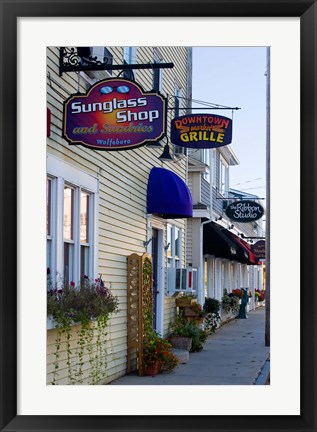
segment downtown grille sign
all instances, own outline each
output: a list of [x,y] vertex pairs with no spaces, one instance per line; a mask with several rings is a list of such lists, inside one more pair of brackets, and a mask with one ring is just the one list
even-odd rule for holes
[[166,119],[167,115],[166,100],[162,95],[156,92],[145,92],[141,86],[133,81],[125,79],[114,78],[103,80],[95,84],[84,94],[75,94],[71,96],[64,102],[63,125],[63,137],[70,145],[80,145],[101,150],[126,150],[135,148],[158,141],[166,135]]
[[200,148],[204,149],[220,147],[230,144],[232,141],[232,119],[223,116],[211,114],[199,114],[190,114],[174,118],[171,122],[171,142],[176,145],[189,148]]

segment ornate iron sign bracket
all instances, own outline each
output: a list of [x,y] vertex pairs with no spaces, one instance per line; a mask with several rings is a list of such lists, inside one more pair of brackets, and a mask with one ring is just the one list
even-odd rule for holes
[[109,51],[109,56],[103,57],[103,61],[101,61],[96,57],[91,56],[89,47],[60,47],[60,77],[65,72],[95,71],[116,70],[122,71],[124,70],[143,69],[174,68],[174,63],[157,63],[135,64],[130,64],[112,65],[112,57]]

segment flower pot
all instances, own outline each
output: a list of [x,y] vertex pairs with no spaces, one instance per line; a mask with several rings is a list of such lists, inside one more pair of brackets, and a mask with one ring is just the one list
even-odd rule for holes
[[160,373],[161,371],[161,362],[155,362],[154,364],[148,365],[145,368],[145,375],[150,376],[154,376]]
[[187,317],[193,317],[200,318],[201,316],[198,312],[194,311],[191,308],[187,307],[185,308],[184,309],[184,316]]
[[181,336],[179,336],[175,335],[177,336],[172,336],[170,339],[170,341],[172,345],[175,349],[178,349],[190,351],[192,344],[192,338]]
[[185,299],[179,298],[177,299],[176,300],[176,306],[179,307],[189,307],[193,304],[197,303],[197,299]]

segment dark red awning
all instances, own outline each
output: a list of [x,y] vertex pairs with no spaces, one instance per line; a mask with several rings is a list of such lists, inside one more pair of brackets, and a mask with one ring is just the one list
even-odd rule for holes
[[232,238],[243,250],[245,254],[248,257],[247,260],[246,264],[250,265],[254,265],[258,263],[258,259],[255,256],[251,251],[250,247],[248,243],[242,239],[241,239],[236,235],[231,232],[229,232]]

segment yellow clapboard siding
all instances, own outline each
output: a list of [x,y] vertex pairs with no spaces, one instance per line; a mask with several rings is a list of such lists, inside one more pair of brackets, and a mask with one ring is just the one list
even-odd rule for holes
[[[47,103],[51,111],[51,136],[47,140],[47,151],[69,164],[99,179],[99,188],[98,269],[102,274],[103,280],[111,284],[111,291],[118,296],[120,312],[112,317],[109,323],[107,341],[107,376],[102,380],[103,384],[126,373],[127,340],[127,257],[134,252],[141,255],[146,251],[143,243],[147,238],[146,199],[148,178],[151,168],[158,166],[170,169],[182,178],[186,178],[186,159],[179,159],[174,164],[162,164],[158,159],[164,148],[154,149],[143,146],[137,149],[119,152],[98,151],[81,146],[70,146],[62,137],[62,127],[63,103],[68,94],[75,93],[78,87],[78,78],[76,73],[65,73],[59,78],[59,47],[51,47],[47,49],[48,56],[47,69],[51,76],[63,86],[64,90],[53,84],[47,86]],[[170,95],[169,106],[174,103],[173,98],[176,84],[184,91],[186,87],[186,47],[157,47],[165,62],[173,61],[176,66],[170,70],[163,70],[163,84],[162,95]],[[55,356],[54,351],[57,330],[48,330],[48,383],[52,376]],[[146,91],[152,90],[153,82],[153,70],[134,71],[137,79]],[[164,319],[164,332],[168,331],[170,321],[174,319],[175,307],[173,298],[165,298]],[[153,60],[154,48],[144,46],[137,49],[138,62],[146,63]],[[68,384],[66,363],[67,355],[64,345],[61,351],[61,359],[59,384]],[[123,47],[107,47],[114,54],[114,64],[122,63]],[[186,221],[175,222],[183,228],[183,242],[182,257],[185,263]],[[90,365],[85,354],[84,383],[89,384]],[[76,350],[78,339],[75,326],[71,346]],[[87,85],[82,77],[80,83],[80,92],[85,93]],[[169,121],[174,114],[171,110],[168,114]],[[60,96],[54,89],[66,97]]]

